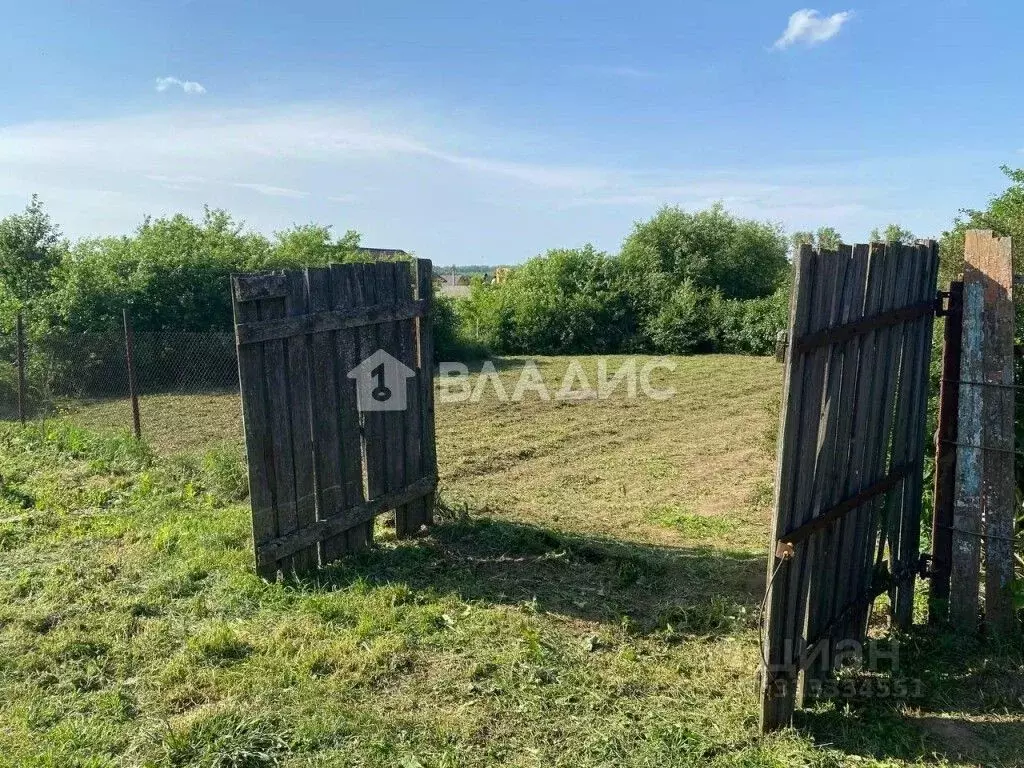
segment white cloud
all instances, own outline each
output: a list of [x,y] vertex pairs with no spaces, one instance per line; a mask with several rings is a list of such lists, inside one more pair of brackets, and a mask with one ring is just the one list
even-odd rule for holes
[[827,222],[845,233],[879,220],[898,217],[917,230],[925,229],[884,199],[886,189],[862,185],[865,167],[778,169],[747,167],[723,171],[614,167],[558,162],[571,148],[539,140],[529,152],[499,129],[466,131],[464,122],[384,106],[308,103],[246,109],[187,108],[105,120],[40,122],[0,126],[0,215],[21,208],[31,193],[38,192],[69,237],[129,232],[147,215],[202,214],[203,204],[226,208],[258,230],[270,232],[307,220],[361,231],[367,244],[404,248],[443,263],[520,260],[550,247],[591,242],[613,251],[636,219],[667,203],[696,208],[721,199],[739,215],[783,220],[792,228],[813,228]]
[[820,16],[818,10],[808,9],[802,9],[795,12],[790,16],[787,28],[779,39],[773,45],[773,49],[784,49],[792,45],[799,43],[811,46],[824,42],[836,36],[842,27],[853,15],[852,11],[842,11],[827,17]]
[[172,87],[180,87],[185,94],[194,95],[198,95],[206,93],[206,88],[199,83],[194,81],[184,80],[174,77],[161,77],[156,79],[156,90],[160,92],[166,91]]

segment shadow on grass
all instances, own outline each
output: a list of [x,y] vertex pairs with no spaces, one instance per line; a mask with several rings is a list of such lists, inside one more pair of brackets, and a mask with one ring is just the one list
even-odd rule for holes
[[299,590],[330,590],[360,579],[374,584],[399,583],[437,594],[456,593],[462,600],[517,605],[532,603],[538,611],[555,613],[589,621],[626,623],[633,632],[649,633],[670,630],[673,634],[715,636],[728,634],[752,623],[764,588],[764,556],[711,549],[672,548],[630,544],[563,533],[536,526],[497,519],[461,515],[438,523],[427,536],[392,546],[377,546],[326,567],[311,578],[294,582]]
[[797,714],[795,725],[813,736],[820,744],[829,744],[847,753],[876,760],[897,759],[910,761],[942,759],[974,765],[1022,765],[1024,760],[1024,644],[1020,641],[1000,646],[978,642],[928,627],[917,627],[912,634],[900,638],[899,661],[889,681],[907,692],[907,697],[872,697],[863,695],[874,678],[868,675],[845,675],[840,679],[853,685],[847,689],[861,694],[823,704],[815,709]]

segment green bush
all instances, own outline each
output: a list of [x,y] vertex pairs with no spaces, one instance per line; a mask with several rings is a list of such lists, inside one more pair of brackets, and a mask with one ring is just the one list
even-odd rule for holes
[[720,344],[719,351],[740,354],[769,355],[774,352],[778,333],[788,328],[789,300],[790,292],[788,286],[781,286],[771,296],[743,301],[731,300],[723,302],[720,334]]
[[435,361],[463,360],[480,358],[487,356],[487,347],[478,341],[473,340],[464,316],[467,300],[437,294],[434,299],[434,311],[432,321],[434,336]]
[[724,302],[716,290],[696,288],[690,280],[685,280],[672,294],[648,325],[647,333],[655,350],[662,353],[685,354],[718,351],[724,310]]
[[634,331],[634,324],[619,275],[617,260],[587,245],[578,249],[555,249],[533,259],[513,271],[503,285],[475,285],[466,306],[466,322],[477,329],[475,337],[498,352],[542,354],[614,352],[628,346]]

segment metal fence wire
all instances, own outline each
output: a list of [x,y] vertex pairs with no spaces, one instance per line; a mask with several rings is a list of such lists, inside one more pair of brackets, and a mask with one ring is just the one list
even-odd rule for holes
[[61,419],[99,430],[134,431],[133,396],[139,412],[141,433],[159,450],[171,452],[204,448],[218,442],[242,442],[235,337],[229,332],[133,331],[129,323],[100,332],[78,333],[35,327],[26,318],[23,346],[24,401],[20,402],[18,334],[14,327],[0,334],[0,420],[32,420]]

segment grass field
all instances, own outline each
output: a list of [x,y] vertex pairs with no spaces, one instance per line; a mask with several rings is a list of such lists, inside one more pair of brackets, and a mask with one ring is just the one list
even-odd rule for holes
[[[110,433],[124,427],[124,402],[93,403],[44,426],[0,426],[0,765],[353,766],[1018,765],[1024,748],[1022,648],[988,649],[922,630],[903,641],[901,674],[920,683],[920,695],[902,701],[865,699],[820,704],[799,716],[796,729],[762,739],[757,735],[757,613],[764,586],[774,420],[780,370],[772,360],[717,356],[682,358],[656,381],[677,391],[666,401],[624,398],[542,401],[439,404],[437,414],[439,464],[444,508],[431,534],[398,543],[381,520],[377,547],[325,569],[314,579],[266,585],[253,574],[236,397],[230,393],[143,400],[144,446]],[[539,360],[544,376],[558,384],[567,359]],[[504,360],[500,373],[510,392],[522,361]]]

